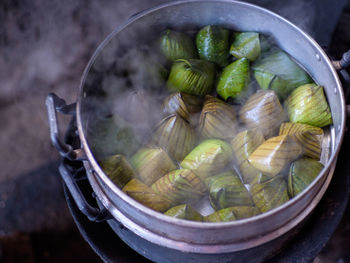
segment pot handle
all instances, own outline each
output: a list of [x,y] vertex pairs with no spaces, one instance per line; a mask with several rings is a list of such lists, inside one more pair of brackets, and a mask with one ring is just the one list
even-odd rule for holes
[[67,105],[65,101],[53,93],[50,93],[47,97],[45,102],[47,110],[50,131],[50,135],[53,146],[57,149],[61,156],[70,160],[86,160],[85,152],[81,149],[73,149],[72,146],[63,142],[60,137],[58,124],[57,117],[57,112],[67,115],[75,115],[76,113],[75,111],[76,103],[71,104]]
[[348,52],[343,53],[342,58],[340,60],[334,61],[333,60],[333,64],[336,70],[338,71],[345,70],[346,68],[350,66],[350,50],[346,51]]
[[[76,204],[79,209],[90,221],[97,222],[102,222],[113,218],[106,208],[101,209],[91,206],[87,201],[77,182],[80,180],[85,179],[86,181],[86,177],[85,171],[82,166],[78,169],[67,163],[67,159],[63,159],[59,167],[59,171],[63,180],[66,185]],[[81,173],[85,173],[82,178]]]
[[[346,84],[346,88],[344,90],[345,99],[349,98],[350,96],[350,76],[347,70],[346,70],[350,65],[350,50],[349,50],[343,54],[341,59],[336,61],[332,61],[332,63],[334,67],[339,73],[339,74],[341,77],[342,82]],[[349,117],[350,117],[350,105],[346,105],[346,116]]]

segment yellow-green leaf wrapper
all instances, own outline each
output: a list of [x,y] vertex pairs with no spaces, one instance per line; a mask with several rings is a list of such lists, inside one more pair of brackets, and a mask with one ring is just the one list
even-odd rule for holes
[[224,222],[235,221],[236,219],[236,218],[232,210],[232,208],[226,208],[215,212],[207,216],[203,217],[203,221],[208,222]]
[[281,99],[285,99],[289,95],[292,90],[301,85],[309,83],[312,81],[308,74],[291,59],[288,54],[280,50],[274,50],[274,51],[262,56],[257,60],[253,63],[252,68],[254,76],[262,89],[271,89],[275,91]]
[[255,180],[250,189],[251,194],[254,202],[257,208],[263,213],[268,211],[281,205],[289,200],[287,189],[287,184],[281,176],[276,176],[272,178],[267,180],[260,174]]
[[180,161],[192,150],[195,145],[197,141],[196,135],[194,130],[187,122],[177,115],[172,115],[165,118],[161,121],[153,135],[152,138],[151,144],[155,145],[162,148],[175,160]]
[[239,112],[240,121],[244,123],[248,128],[252,129],[257,128],[261,130],[265,138],[268,138],[277,134],[279,126],[285,119],[285,113],[281,105],[279,100],[274,91],[268,90],[259,90],[250,97],[243,106]]
[[290,135],[294,135],[295,139],[303,146],[305,155],[310,157],[316,160],[319,160],[321,155],[322,147],[323,130],[321,128],[313,126],[306,124],[288,122],[286,123],[281,123],[279,135],[283,135],[285,134]]
[[113,155],[99,162],[101,168],[106,174],[118,187],[122,189],[129,181],[135,177],[135,173],[133,169],[126,158],[122,155]]
[[242,32],[244,33],[240,33],[236,34],[235,39],[230,48],[230,54],[239,59],[242,58],[246,58],[252,61],[256,60],[260,55],[261,51],[260,45],[259,34],[254,32]]
[[170,74],[167,82],[167,86],[170,91],[177,91],[186,93],[197,96],[202,97],[212,92],[215,78],[215,65],[212,63],[204,60],[192,59],[184,60],[186,59],[179,59],[174,62],[171,68]]
[[240,171],[244,182],[249,184],[260,172],[249,163],[248,158],[254,151],[259,146],[265,141],[264,137],[262,133],[259,129],[253,129],[249,130],[245,130],[239,133],[232,139],[231,143],[235,158]]
[[222,98],[226,100],[230,97],[231,98],[244,97],[250,80],[249,66],[249,62],[247,58],[242,58],[233,62],[224,68],[219,78],[217,86],[217,92]]
[[202,108],[203,100],[199,97],[184,93],[176,92],[178,93],[173,93],[168,96],[165,100],[163,104],[163,110],[164,114],[169,115],[177,114],[190,123],[195,123],[194,118],[198,116],[195,114],[200,112]]
[[248,191],[240,179],[238,175],[231,171],[229,171],[217,176],[212,177],[213,179],[210,185],[209,194],[211,204],[214,209],[217,210],[234,206],[252,206],[253,204],[251,197]]
[[163,212],[167,210],[171,205],[170,202],[165,199],[160,195],[153,191],[151,188],[144,184],[140,181],[136,179],[133,179],[127,183],[122,190],[128,195],[140,203],[154,210],[159,212]]
[[228,139],[234,137],[238,124],[236,118],[236,113],[233,107],[230,105],[217,98],[207,95],[204,103],[199,122],[199,129],[203,137],[209,138]]
[[297,195],[305,189],[317,176],[323,168],[325,166],[319,162],[310,158],[301,158],[291,164],[288,176],[288,192],[291,197],[293,197]]
[[179,169],[171,172],[162,177],[158,180],[151,186],[154,191],[159,194],[164,198],[172,203],[173,205],[182,204],[186,202],[196,201],[203,196],[206,190],[206,186],[199,177],[190,170],[186,169]]
[[259,209],[257,207],[253,206],[234,206],[236,207],[231,207],[232,211],[234,214],[237,220],[240,219],[249,218],[257,215],[261,213]]
[[180,59],[184,59],[197,58],[198,56],[194,44],[192,40],[189,36],[182,32],[173,31],[168,29],[162,35],[160,39],[160,48],[162,52],[168,60],[173,61]]
[[282,135],[274,137],[267,140],[262,144],[252,153],[248,159],[251,165],[263,173],[273,176],[279,173],[288,165],[293,161],[299,157],[303,152],[303,148],[296,140],[293,136],[287,135]]
[[202,221],[203,219],[202,215],[197,212],[191,205],[186,204],[182,204],[171,208],[164,213],[166,215],[176,218],[180,219],[184,219],[194,221]]
[[118,154],[122,154],[127,157],[131,155],[136,151],[139,146],[139,142],[137,140],[133,130],[128,123],[116,114],[113,115],[113,116],[105,118],[101,117],[94,120],[89,127],[88,141],[92,148],[95,157],[100,160],[112,155]]
[[159,148],[141,148],[131,159],[130,161],[132,165],[137,173],[137,177],[144,183],[149,186],[161,177],[167,173],[171,171],[176,169],[176,165],[174,163],[168,155],[163,149]]
[[319,127],[323,127],[332,124],[332,117],[330,109],[323,91],[323,87],[315,84],[306,84],[308,85],[303,85],[294,90],[286,100],[286,105],[288,113],[289,118],[291,122],[303,123]]
[[190,152],[180,164],[182,168],[190,169],[197,175],[204,180],[208,177],[219,173],[226,168],[232,159],[232,150],[230,145],[224,141],[217,139],[208,139],[203,141]]
[[229,51],[229,30],[223,28],[219,26],[208,25],[200,30],[197,34],[196,39],[196,43],[198,51],[200,58],[217,64],[222,67],[228,65]]

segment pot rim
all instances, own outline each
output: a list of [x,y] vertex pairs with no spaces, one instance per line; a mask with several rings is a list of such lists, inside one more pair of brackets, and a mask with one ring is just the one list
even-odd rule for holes
[[[129,205],[143,211],[147,216],[154,217],[160,220],[183,227],[202,229],[217,229],[223,227],[238,227],[243,225],[250,224],[257,220],[261,220],[272,216],[281,212],[303,197],[302,196],[312,188],[314,188],[319,180],[324,177],[325,173],[328,173],[332,165],[336,160],[339,153],[345,130],[345,101],[341,83],[337,74],[330,60],[318,43],[310,36],[298,27],[289,21],[273,12],[253,4],[232,0],[181,0],[162,4],[141,12],[133,16],[107,36],[97,48],[93,54],[84,70],[79,86],[76,113],[77,111],[77,125],[82,147],[92,168],[106,185],[125,202]],[[140,18],[151,13],[167,7],[191,3],[201,3],[230,3],[243,6],[248,7],[267,14],[276,18],[281,22],[287,24],[300,34],[315,47],[320,57],[327,65],[335,79],[337,86],[334,91],[339,93],[341,104],[341,124],[333,128],[338,130],[339,134],[337,141],[333,135],[332,140],[333,147],[331,148],[332,154],[323,169],[310,185],[297,196],[280,206],[269,211],[253,217],[235,221],[210,223],[208,222],[198,222],[174,218],[155,211],[141,204],[129,196],[116,186],[103,171],[98,164],[92,153],[83,130],[81,115],[81,105],[84,94],[83,89],[86,78],[89,73],[91,67],[97,57],[108,43],[120,32],[129,25],[136,21]]]

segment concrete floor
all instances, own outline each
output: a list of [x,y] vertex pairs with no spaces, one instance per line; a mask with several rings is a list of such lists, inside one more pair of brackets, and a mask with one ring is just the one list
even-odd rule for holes
[[[67,209],[57,171],[58,154],[50,144],[46,112],[44,103],[46,95],[50,92],[54,92],[70,103],[75,102],[78,85],[84,68],[97,45],[118,25],[136,12],[167,1],[153,0],[84,1],[80,0],[71,1],[17,0],[5,0],[0,3],[0,155],[1,164],[0,181],[0,262],[2,257],[8,262],[97,262],[97,258],[78,233]],[[350,262],[349,250],[350,238],[350,210],[349,206],[343,220],[333,238],[315,262]],[[350,47],[350,3],[338,23],[329,52],[337,57]],[[68,119],[61,119],[61,126],[63,131]],[[283,9],[280,13],[288,16],[288,12]],[[302,24],[306,27],[312,22],[306,21]]]

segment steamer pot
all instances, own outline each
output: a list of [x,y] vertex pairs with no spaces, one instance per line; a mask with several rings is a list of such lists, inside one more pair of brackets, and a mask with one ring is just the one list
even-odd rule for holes
[[[88,206],[82,198],[74,181],[66,176],[69,171],[61,166],[60,171],[79,208],[94,220],[115,219],[139,237],[158,246],[186,253],[205,254],[217,254],[237,252],[262,245],[281,236],[294,228],[310,214],[324,194],[332,177],[345,129],[345,103],[342,87],[334,66],[320,46],[308,35],[290,22],[270,11],[248,3],[224,0],[194,0],[190,1],[176,1],[159,6],[137,14],[107,37],[96,50],[89,62],[82,77],[76,105],[65,105],[64,101],[51,93],[48,97],[46,103],[48,110],[52,141],[63,157],[73,160],[83,160],[89,181],[101,205],[101,210]],[[128,196],[112,183],[99,166],[90,148],[87,132],[89,125],[89,114],[93,109],[91,102],[96,94],[91,73],[94,67],[103,68],[106,63],[113,63],[116,54],[127,47],[130,41],[146,46],[148,39],[148,32],[152,31],[159,32],[169,26],[176,29],[199,28],[209,24],[218,24],[237,31],[256,31],[273,36],[279,46],[304,67],[317,83],[325,87],[325,91],[332,113],[333,121],[325,140],[325,167],[315,180],[299,195],[281,206],[266,213],[250,218],[237,221],[221,223],[206,223],[187,221],[165,216],[142,205]],[[75,110],[76,123],[81,143],[81,149],[74,149],[60,140],[56,117],[56,111],[67,113]],[[339,63],[343,66],[349,59],[349,54]]]

